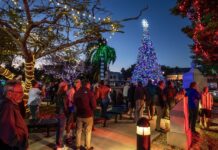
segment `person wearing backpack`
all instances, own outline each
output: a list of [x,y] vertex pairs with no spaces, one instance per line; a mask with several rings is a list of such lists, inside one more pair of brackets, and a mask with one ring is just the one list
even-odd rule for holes
[[154,98],[154,97],[156,93],[156,86],[152,84],[152,80],[149,80],[145,90],[146,90],[146,106],[148,111],[148,115],[149,119],[150,119],[152,120],[155,113]]

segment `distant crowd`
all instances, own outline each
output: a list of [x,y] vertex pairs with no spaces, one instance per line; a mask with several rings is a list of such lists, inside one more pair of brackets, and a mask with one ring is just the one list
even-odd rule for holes
[[204,87],[202,92],[199,92],[197,82],[191,82],[189,88],[185,89],[182,88],[177,91],[178,87],[174,87],[173,81],[168,81],[166,85],[164,81],[159,81],[157,85],[152,84],[152,80],[149,80],[147,85],[144,87],[140,81],[136,84],[126,84],[123,89],[123,95],[124,99],[128,105],[130,117],[135,119],[135,122],[144,115],[144,110],[147,114],[147,118],[152,120],[155,114],[156,116],[156,129],[154,130],[161,132],[165,129],[160,128],[160,124],[161,118],[170,119],[170,112],[175,105],[179,102],[185,99],[188,101],[187,105],[189,116],[189,126],[192,132],[193,133],[197,133],[195,129],[196,122],[199,114],[200,118],[200,125],[201,129],[209,127],[209,118],[211,118],[211,112],[213,104],[213,96],[209,92],[208,87]]

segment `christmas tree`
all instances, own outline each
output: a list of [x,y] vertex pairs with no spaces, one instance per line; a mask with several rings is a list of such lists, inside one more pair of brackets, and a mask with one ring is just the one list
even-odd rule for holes
[[144,28],[143,34],[142,45],[139,49],[139,51],[136,65],[132,74],[132,82],[134,83],[138,83],[136,82],[140,81],[145,85],[147,84],[148,80],[152,80],[155,83],[159,82],[158,81],[163,79],[162,72],[160,68],[160,65],[158,64],[156,54],[153,47],[152,41],[150,40],[150,36],[148,30],[148,24],[147,20],[143,19],[142,22],[143,30]]

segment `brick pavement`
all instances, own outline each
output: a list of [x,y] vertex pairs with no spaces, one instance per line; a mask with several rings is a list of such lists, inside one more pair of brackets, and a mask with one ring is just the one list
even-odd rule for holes
[[[136,127],[135,123],[131,120],[126,118],[124,114],[124,119],[115,124],[113,119],[108,122],[108,126],[105,128],[101,127],[101,125],[97,125],[95,129],[97,129],[93,133],[92,142],[92,146],[94,146],[95,150],[135,150],[136,146]],[[213,109],[212,119],[212,123],[209,130],[201,130],[197,125],[197,131],[200,133],[199,136],[194,136],[193,141],[194,141],[191,150],[200,150],[198,149],[207,150],[216,150],[218,146],[218,105]],[[46,150],[50,150],[54,149],[55,145],[55,132],[51,132],[51,137],[47,138],[46,136],[46,132],[42,133],[31,133],[29,140],[30,146],[30,150],[40,150],[38,149]],[[154,120],[150,121],[151,127],[152,139],[153,141],[151,145],[152,150],[175,150],[180,149],[166,144],[166,133],[159,133],[154,131],[155,125],[155,117]],[[164,128],[165,126],[166,120],[162,119],[161,127]],[[69,150],[72,148],[68,148]]]
[[[92,135],[92,146],[93,146],[95,150],[135,150],[136,148],[136,125],[133,121],[133,120],[128,119],[124,114],[124,119],[120,120],[119,121],[118,123],[114,123],[114,119],[112,119],[108,122],[107,127],[103,127],[100,125],[95,126],[95,130]],[[40,150],[38,149],[46,150],[50,150],[54,149],[55,145],[55,132],[51,132],[51,136],[47,138],[45,132],[43,133],[31,133],[30,136],[29,140],[30,146],[30,150]],[[155,131],[154,132],[155,126],[155,120],[151,120],[153,121],[150,121],[151,127],[151,138],[152,140],[159,136],[161,134]],[[164,122],[162,122],[162,126],[164,126]],[[68,147],[67,149],[73,149]]]

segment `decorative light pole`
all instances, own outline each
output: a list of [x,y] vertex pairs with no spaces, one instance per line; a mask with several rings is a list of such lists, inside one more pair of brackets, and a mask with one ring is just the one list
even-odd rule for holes
[[137,150],[150,150],[150,136],[151,132],[150,128],[150,124],[147,118],[144,117],[140,118],[137,122],[137,127],[136,131],[137,137]]

